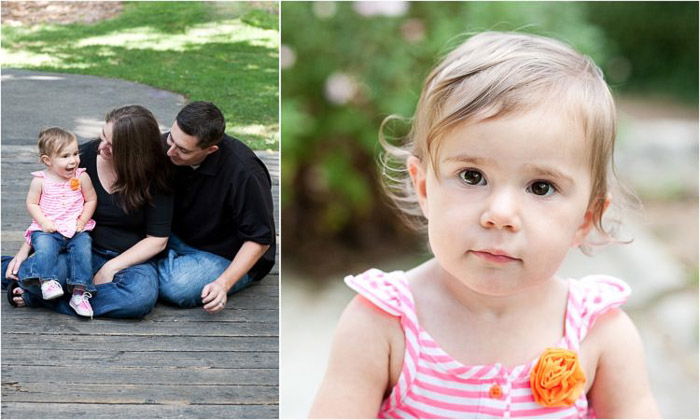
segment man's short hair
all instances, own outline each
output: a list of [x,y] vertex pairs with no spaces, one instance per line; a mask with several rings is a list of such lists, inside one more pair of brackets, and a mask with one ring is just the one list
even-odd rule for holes
[[201,101],[196,101],[187,105],[177,114],[176,121],[180,129],[185,133],[198,139],[198,147],[203,149],[219,143],[223,139],[225,128],[225,121],[222,112],[213,103]]

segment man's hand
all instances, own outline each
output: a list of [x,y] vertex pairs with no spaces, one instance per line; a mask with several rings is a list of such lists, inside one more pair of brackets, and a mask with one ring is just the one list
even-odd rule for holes
[[95,285],[110,283],[112,282],[115,274],[116,274],[117,270],[113,269],[111,265],[107,261],[94,276],[93,280]]
[[227,290],[216,281],[207,284],[203,289],[201,295],[204,306],[203,309],[209,313],[215,313],[224,309],[227,301]]

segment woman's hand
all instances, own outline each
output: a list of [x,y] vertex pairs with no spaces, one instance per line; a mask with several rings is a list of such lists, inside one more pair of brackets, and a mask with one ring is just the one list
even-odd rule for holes
[[95,285],[110,283],[112,282],[114,277],[118,270],[114,269],[110,263],[110,261],[106,262],[94,276],[93,280]]
[[227,301],[227,291],[217,280],[206,285],[203,289],[201,295],[204,306],[203,309],[210,313],[215,313],[224,309]]
[[7,269],[5,276],[6,278],[11,279],[18,280],[17,274],[20,267],[23,261],[27,259],[30,247],[25,241],[23,245],[20,249],[15,256],[10,262]]

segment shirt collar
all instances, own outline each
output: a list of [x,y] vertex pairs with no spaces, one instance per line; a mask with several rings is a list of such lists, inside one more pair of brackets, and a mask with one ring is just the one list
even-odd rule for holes
[[216,175],[222,153],[221,148],[218,150],[208,155],[207,156],[204,161],[201,162],[199,166],[195,171],[200,174],[212,176]]

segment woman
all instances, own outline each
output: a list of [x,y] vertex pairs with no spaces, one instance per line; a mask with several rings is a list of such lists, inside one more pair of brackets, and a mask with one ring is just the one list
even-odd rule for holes
[[[100,138],[80,146],[81,165],[90,177],[98,196],[98,205],[93,217],[97,224],[92,233],[93,246],[92,259],[94,280],[97,290],[91,301],[95,316],[122,318],[139,318],[150,312],[156,303],[158,292],[158,275],[152,258],[165,249],[170,233],[173,206],[171,189],[168,183],[170,166],[161,144],[158,124],[151,112],[141,106],[131,105],[115,109],[107,114]],[[29,256],[30,246],[25,244],[12,260],[3,258],[2,268],[7,280],[19,279],[20,288],[13,282],[8,291],[13,306],[47,307],[66,314],[75,314],[65,299],[44,301],[35,281],[26,277],[22,263]],[[59,280],[63,287],[68,274],[66,258],[61,258],[58,266]]]

